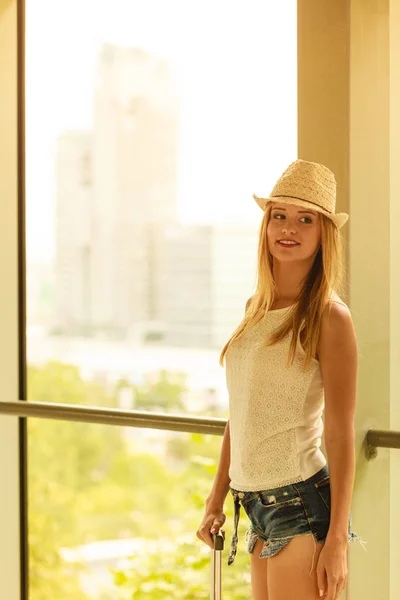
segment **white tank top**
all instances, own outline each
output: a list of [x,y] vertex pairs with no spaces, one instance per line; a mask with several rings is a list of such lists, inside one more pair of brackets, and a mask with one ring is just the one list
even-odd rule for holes
[[322,415],[324,408],[323,386],[319,362],[314,358],[306,372],[301,368],[306,354],[298,340],[294,363],[288,367],[287,360],[292,333],[288,334],[285,339],[271,346],[262,347],[269,334],[281,325],[287,315],[289,307],[270,311],[257,325],[250,328],[229,346],[226,356],[226,379],[229,396],[230,446],[230,486],[239,491],[256,491],[283,486],[302,481],[317,473],[327,462],[320,448],[323,429]]

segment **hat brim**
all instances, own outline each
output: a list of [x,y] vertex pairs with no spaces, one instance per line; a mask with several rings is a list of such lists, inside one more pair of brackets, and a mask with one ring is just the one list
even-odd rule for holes
[[261,209],[264,210],[269,202],[280,202],[288,204],[293,204],[297,206],[303,207],[323,214],[327,217],[332,220],[339,230],[347,221],[350,216],[346,213],[329,213],[319,206],[312,203],[297,198],[287,197],[288,196],[282,197],[275,197],[263,198],[256,196],[258,195],[253,194],[253,197]]

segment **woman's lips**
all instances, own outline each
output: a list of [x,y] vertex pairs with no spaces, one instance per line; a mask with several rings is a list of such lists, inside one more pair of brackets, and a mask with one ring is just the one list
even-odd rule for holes
[[293,248],[301,244],[297,243],[299,242],[292,241],[288,241],[278,240],[277,243],[279,245],[282,247],[287,248]]

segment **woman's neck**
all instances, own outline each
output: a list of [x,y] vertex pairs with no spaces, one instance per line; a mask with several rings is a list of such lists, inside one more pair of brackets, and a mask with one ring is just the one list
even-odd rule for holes
[[311,265],[304,262],[306,261],[280,262],[274,260],[273,267],[273,273],[276,289],[276,303],[283,304],[291,304],[295,302],[303,287],[305,279],[309,272]]

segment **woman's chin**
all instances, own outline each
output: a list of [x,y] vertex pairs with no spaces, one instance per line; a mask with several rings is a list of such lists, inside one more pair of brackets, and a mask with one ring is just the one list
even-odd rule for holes
[[278,252],[271,253],[273,257],[273,259],[278,261],[281,262],[292,262],[302,260],[304,260],[304,257],[297,255],[293,253],[288,253],[284,251],[282,252],[276,251]]

